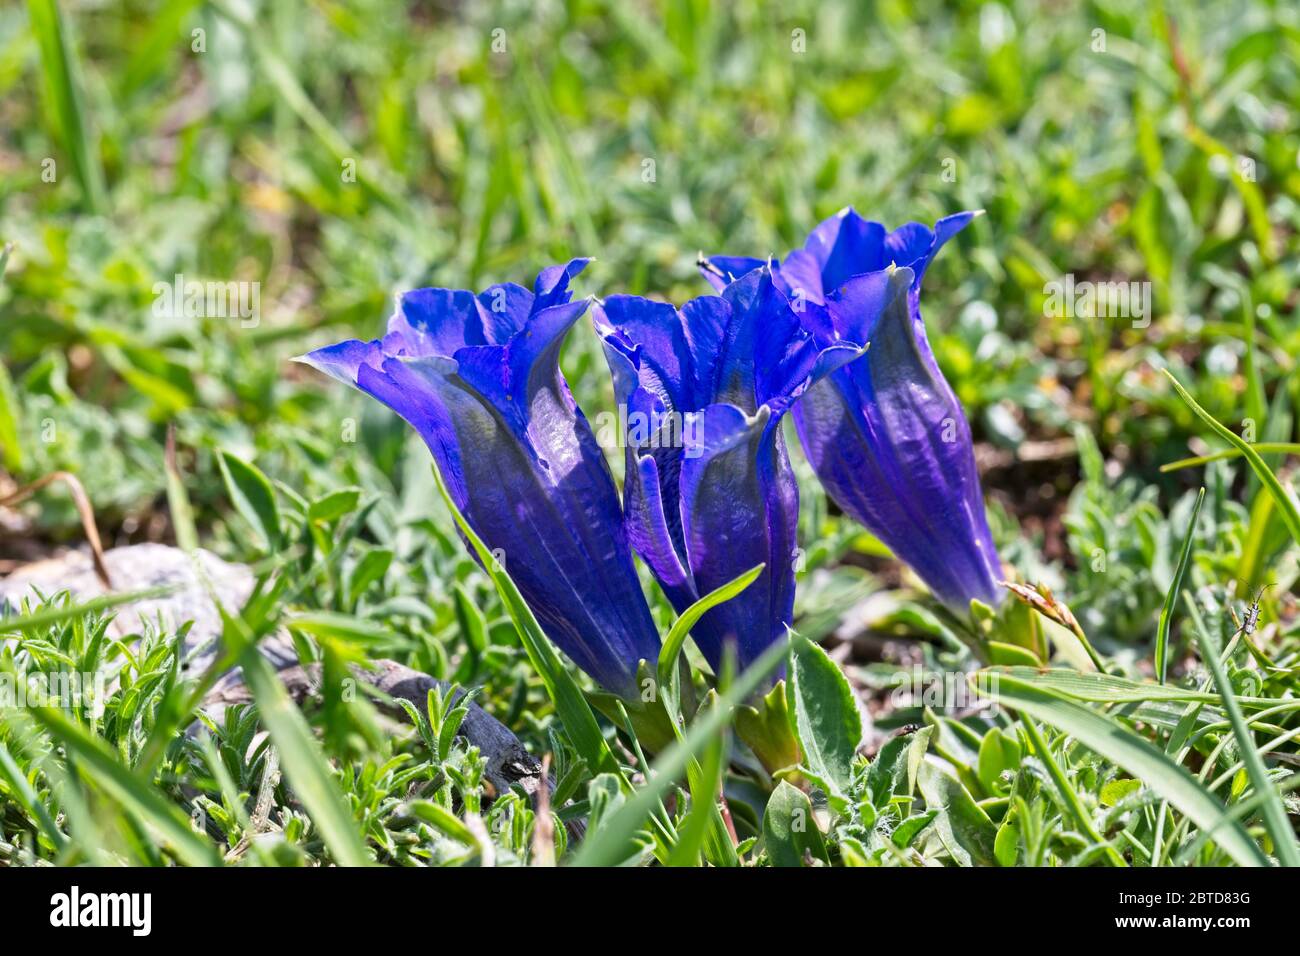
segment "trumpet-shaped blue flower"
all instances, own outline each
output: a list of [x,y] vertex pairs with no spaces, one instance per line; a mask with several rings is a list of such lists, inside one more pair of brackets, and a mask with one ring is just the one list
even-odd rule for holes
[[[804,244],[775,267],[775,281],[792,300],[804,303],[803,326],[823,345],[845,340],[870,343],[866,355],[812,386],[794,410],[795,425],[808,457],[831,498],[911,566],[945,605],[963,610],[972,598],[996,605],[1000,567],[986,519],[968,423],[929,346],[919,306],[920,281],[938,249],[976,215],[968,212],[940,219],[933,229],[913,222],[891,232],[879,223],[864,220],[850,208],[816,226]],[[700,264],[705,275],[718,289],[759,264],[758,260],[717,256]]]
[[476,533],[498,556],[546,633],[556,645],[606,689],[625,696],[633,694],[638,661],[657,659],[659,640],[633,565],[615,484],[585,416],[574,401],[557,362],[566,333],[587,309],[587,300],[572,302],[569,284],[589,260],[577,259],[542,271],[532,290],[503,283],[477,295],[467,291],[430,288],[404,293],[382,340],[346,341],[310,353],[302,360],[380,400],[414,426],[428,445],[454,501]]
[[697,644],[715,669],[720,665],[725,645],[734,643],[741,667],[748,665],[774,640],[783,636],[793,617],[798,491],[780,428],[782,416],[810,385],[862,352],[846,342],[821,344],[806,330],[767,269],[758,269],[715,296],[694,299],[679,309],[635,296],[613,295],[593,310],[626,424],[625,508],[630,539],[678,611],[761,562],[767,567],[743,593],[707,612],[692,631]]

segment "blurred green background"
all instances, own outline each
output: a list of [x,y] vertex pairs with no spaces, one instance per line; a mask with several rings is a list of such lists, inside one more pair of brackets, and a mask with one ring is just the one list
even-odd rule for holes
[[[481,288],[583,253],[599,259],[579,280],[579,293],[636,292],[679,300],[708,291],[694,270],[696,251],[783,255],[819,220],[847,204],[891,225],[978,207],[988,212],[942,253],[927,279],[923,307],[940,362],[971,416],[1001,547],[1026,573],[1061,585],[1104,638],[1149,635],[1200,471],[1159,474],[1157,465],[1205,449],[1197,425],[1156,370],[1169,365],[1211,412],[1236,429],[1250,418],[1261,440],[1293,440],[1300,331],[1295,319],[1300,183],[1300,9],[1285,3],[629,2],[394,3],[374,0],[113,2],[31,0],[0,9],[0,238],[12,244],[0,293],[0,439],[5,491],[61,468],[82,477],[109,543],[173,539],[164,502],[163,437],[172,422],[205,543],[233,558],[251,551],[225,500],[212,450],[227,447],[305,498],[351,484],[385,496],[410,520],[428,513],[426,467],[394,417],[288,360],[337,337],[377,335],[396,292],[421,285]],[[1211,467],[1212,504],[1201,525],[1203,580],[1276,580],[1280,540],[1251,543],[1246,515],[1259,489],[1231,463]],[[1082,280],[1151,281],[1154,322],[1044,316],[1044,285],[1067,272]],[[180,273],[188,279],[260,282],[261,322],[155,317],[153,286]],[[67,494],[52,487],[8,517],[0,549],[9,566],[81,537]],[[564,367],[589,416],[610,401],[604,365],[586,324],[570,338]],[[1112,563],[1103,587],[1088,566],[1099,547]],[[1182,500],[1182,525],[1165,517]]]

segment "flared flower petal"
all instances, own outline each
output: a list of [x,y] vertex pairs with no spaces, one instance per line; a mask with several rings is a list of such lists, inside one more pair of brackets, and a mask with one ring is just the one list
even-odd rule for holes
[[543,271],[532,292],[517,285],[498,285],[481,294],[428,288],[405,294],[383,340],[343,342],[311,353],[302,360],[382,401],[417,429],[427,444],[455,502],[474,529],[504,565],[549,638],[606,689],[626,696],[634,693],[638,661],[657,659],[659,640],[636,575],[614,482],[585,416],[577,406],[558,367],[559,350],[568,331],[587,309],[587,301],[570,302],[569,281],[586,263],[584,259]]
[[939,373],[918,330],[911,290],[916,275],[909,268],[852,277],[828,298],[827,307],[837,327],[857,327],[870,315],[869,350],[863,358],[811,387],[794,411],[795,424],[806,454],[831,498],[844,510],[868,528],[923,579],[939,600],[956,610],[966,610],[972,597],[995,606],[998,602],[999,562],[987,524],[968,424],[950,387]]
[[720,666],[726,644],[735,644],[742,667],[753,661],[772,641],[783,636],[793,617],[798,492],[779,426],[782,416],[814,380],[862,354],[850,343],[820,344],[802,327],[789,299],[773,284],[771,271],[761,267],[727,286],[723,296],[694,299],[680,309],[633,296],[613,296],[594,309],[594,322],[603,339],[618,402],[627,411],[625,507],[630,539],[678,611],[762,561],[766,569],[743,593],[706,613],[692,632],[698,645],[713,666]]
[[[930,348],[919,308],[922,276],[941,247],[978,214],[965,212],[940,219],[933,228],[913,222],[891,231],[848,208],[814,227],[804,245],[773,266],[775,285],[792,300],[805,304],[799,313],[804,329],[821,345],[842,341],[870,343],[866,356],[814,382],[793,410],[796,427],[809,459],[831,498],[913,567],[941,601],[960,611],[974,598],[994,605],[998,600],[999,563],[987,525],[968,423]],[[744,260],[733,257],[706,258],[700,268],[716,286],[719,274],[740,268]]]

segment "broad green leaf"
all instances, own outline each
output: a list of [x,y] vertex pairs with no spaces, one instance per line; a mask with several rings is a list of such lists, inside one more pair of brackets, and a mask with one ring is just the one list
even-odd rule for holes
[[957,779],[930,763],[922,763],[917,778],[919,788],[928,808],[940,812],[933,824],[941,842],[955,861],[962,865],[993,866],[996,828],[986,813]]
[[236,509],[260,537],[263,549],[272,550],[280,544],[280,526],[279,511],[272,484],[258,468],[221,449],[216,457],[229,496]]
[[999,728],[993,728],[986,733],[981,742],[978,755],[977,776],[987,792],[991,794],[998,794],[1004,791],[1000,778],[1004,771],[1013,771],[1019,767],[1021,756],[1021,748],[1017,739]]
[[1252,866],[1266,865],[1267,860],[1241,824],[1230,819],[1217,799],[1186,771],[1160,750],[1116,720],[1099,714],[1054,692],[1019,679],[1007,673],[999,673],[995,682],[986,670],[971,676],[980,693],[997,699],[1006,706],[1022,711],[1068,734],[1090,749],[1138,778],[1203,829],[1212,831],[1213,838],[1238,864]]
[[998,827],[994,843],[994,853],[997,864],[1003,867],[1015,867],[1018,858],[1020,837],[1019,830],[1010,818],[1009,818]]
[[830,782],[843,793],[848,788],[852,774],[852,762],[862,738],[861,719],[853,692],[844,674],[819,646],[797,636],[793,642],[788,693],[789,705],[806,765],[821,778]]
[[824,842],[813,812],[812,805],[807,795],[786,781],[781,781],[772,793],[763,815],[763,841],[766,852],[775,867],[802,867],[806,856],[828,863]]
[[355,510],[360,499],[361,492],[360,488],[348,488],[332,492],[314,501],[309,505],[307,516],[310,521],[327,523]]

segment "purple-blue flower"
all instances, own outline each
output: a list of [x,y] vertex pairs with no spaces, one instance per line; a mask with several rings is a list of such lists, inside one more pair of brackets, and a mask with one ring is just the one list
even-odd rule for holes
[[603,338],[626,438],[625,510],[630,539],[678,611],[760,563],[767,567],[743,593],[707,612],[692,631],[697,644],[715,669],[721,664],[725,645],[734,643],[741,668],[752,662],[772,641],[782,637],[793,616],[798,491],[780,428],[782,416],[811,384],[860,354],[860,348],[841,342],[821,344],[801,326],[788,298],[774,285],[769,270],[759,269],[727,287],[721,296],[698,297],[680,308],[634,296],[613,295],[593,309],[594,321]]
[[542,271],[531,292],[518,284],[499,284],[476,296],[469,291],[429,288],[404,293],[383,338],[372,342],[346,341],[310,353],[302,360],[382,401],[417,429],[429,447],[453,499],[473,529],[496,554],[552,641],[608,691],[632,696],[639,660],[656,661],[660,642],[635,571],[615,484],[585,416],[575,403],[557,363],[566,332],[586,312],[587,300],[572,302],[569,284],[589,260],[578,259]]
[[[973,598],[995,606],[999,600],[1000,564],[987,523],[968,423],[928,344],[919,306],[920,285],[927,267],[942,245],[977,215],[968,211],[939,220],[933,229],[913,222],[891,232],[849,208],[816,226],[805,243],[774,267],[776,283],[794,301],[803,302],[802,325],[824,346],[842,340],[870,343],[866,355],[811,386],[793,412],[805,453],[833,501],[869,529],[922,578],[941,602],[956,610],[965,610]],[[717,256],[700,264],[705,275],[718,289],[762,264],[759,260]]]

